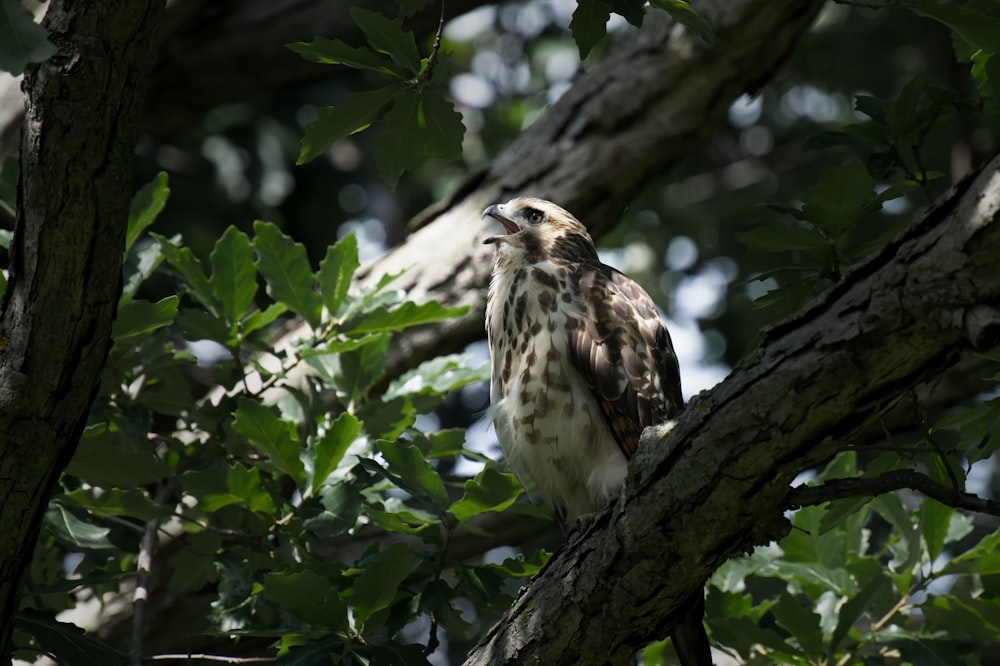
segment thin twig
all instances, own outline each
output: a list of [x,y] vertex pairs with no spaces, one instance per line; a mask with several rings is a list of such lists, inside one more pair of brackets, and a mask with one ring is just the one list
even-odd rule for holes
[[216,655],[190,653],[186,654],[163,654],[147,657],[142,661],[186,661],[197,660],[236,664],[261,663],[273,663],[276,659],[272,657],[234,657],[222,655]]
[[[128,663],[132,666],[141,666],[143,661],[142,654],[142,642],[146,607],[153,554],[157,541],[157,534],[160,528],[160,518],[152,518],[146,522],[145,529],[138,554],[136,567],[137,573],[136,585],[133,595],[132,635],[128,656]],[[153,500],[156,505],[163,505],[174,491],[178,477],[174,476],[162,483],[159,488]]]
[[786,506],[790,508],[822,504],[832,500],[863,496],[875,496],[906,488],[917,491],[948,506],[1000,517],[1000,502],[984,499],[975,495],[940,484],[926,475],[909,469],[891,471],[876,477],[835,479],[816,486],[798,486],[790,490],[786,500]]
[[437,63],[440,50],[442,36],[445,16],[445,2],[442,0],[438,27],[436,33],[430,56],[429,56],[427,65],[421,77],[422,81],[429,81],[433,78],[434,69]]

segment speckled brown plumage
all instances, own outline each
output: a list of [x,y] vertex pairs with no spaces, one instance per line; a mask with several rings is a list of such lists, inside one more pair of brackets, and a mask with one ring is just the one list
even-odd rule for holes
[[600,261],[586,227],[558,205],[538,199],[517,198],[501,206],[492,206],[484,213],[500,222],[506,233],[487,240],[497,247],[487,307],[487,328],[493,360],[492,400],[494,421],[501,446],[514,471],[570,519],[602,508],[620,487],[644,427],[672,418],[682,407],[678,367],[668,333],[651,298],[631,279]]
[[[499,222],[505,233],[485,240],[496,247],[487,304],[487,330],[492,357],[491,412],[498,439],[510,466],[528,487],[533,485],[567,521],[602,509],[621,488],[644,427],[670,419],[683,408],[679,372],[670,338],[651,298],[630,278],[600,262],[590,235],[575,217],[557,205],[540,199],[520,198],[489,207],[484,214]],[[688,601],[684,619],[672,635],[682,666],[704,666],[712,663],[710,648],[703,623],[704,599],[699,591]]]

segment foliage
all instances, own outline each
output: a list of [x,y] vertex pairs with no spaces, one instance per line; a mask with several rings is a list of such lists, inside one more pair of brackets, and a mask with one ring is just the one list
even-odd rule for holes
[[429,57],[421,60],[413,33],[402,28],[402,17],[390,20],[378,13],[355,7],[351,9],[351,15],[367,37],[370,46],[352,47],[341,41],[317,37],[310,43],[293,43],[287,47],[312,61],[327,64],[339,64],[358,69],[375,71],[396,80],[376,90],[349,94],[339,106],[320,109],[317,119],[308,125],[299,159],[300,164],[316,158],[340,138],[364,129],[381,118],[383,126],[375,145],[375,157],[383,178],[393,186],[402,173],[418,166],[429,156],[455,160],[460,156],[464,128],[460,115],[442,94],[441,85],[446,81],[448,61],[438,50],[439,41]]
[[[317,650],[369,662],[394,653],[409,663],[423,663],[424,647],[413,644],[419,625],[433,644],[438,625],[457,635],[473,630],[454,604],[462,597],[500,608],[509,602],[509,581],[535,572],[545,558],[475,565],[453,560],[447,548],[457,529],[479,514],[507,509],[522,492],[516,479],[489,462],[474,478],[458,479],[438,471],[441,461],[453,461],[463,452],[461,431],[424,432],[415,427],[417,414],[430,412],[449,392],[487,377],[486,365],[471,366],[465,354],[433,359],[385,385],[380,362],[394,331],[455,316],[465,310],[406,302],[390,276],[357,293],[349,289],[358,262],[356,237],[349,234],[331,248],[315,273],[310,268],[302,247],[269,222],[255,221],[253,238],[232,227],[218,239],[206,266],[176,237],[141,237],[169,196],[163,174],[137,193],[130,217],[125,282],[104,382],[77,452],[50,504],[27,600],[46,599],[47,608],[63,608],[74,591],[110,592],[134,575],[142,535],[148,530],[160,532],[163,546],[182,550],[167,587],[175,592],[218,586],[202,631],[275,640],[280,663],[300,663]],[[108,648],[38,611],[26,608],[18,627],[33,638],[22,648],[48,651],[69,663],[102,663]],[[403,539],[390,544],[373,541],[346,561],[324,556],[326,550],[343,547],[367,526],[376,526]],[[217,356],[212,369],[218,388],[197,396],[186,377],[201,360],[192,350],[194,340]],[[151,303],[136,296],[144,281],[160,271],[171,274],[179,293]],[[309,325],[294,343],[278,350],[272,344],[276,321],[301,316]],[[78,559],[68,576],[51,565],[53,555]],[[304,387],[292,378],[307,366],[312,372]],[[270,298],[259,299],[258,280]]]

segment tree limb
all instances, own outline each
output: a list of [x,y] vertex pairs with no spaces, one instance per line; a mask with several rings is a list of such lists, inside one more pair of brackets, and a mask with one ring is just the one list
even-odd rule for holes
[[31,558],[51,487],[77,446],[109,347],[120,292],[121,266],[131,187],[131,162],[162,1],[100,3],[54,0],[43,21],[59,51],[25,78],[27,111],[22,140],[17,218],[11,248],[10,279],[0,305],[0,432],[3,438],[3,455],[0,459],[0,627],[0,654],[6,654],[26,568]]
[[803,485],[793,488],[787,497],[786,506],[788,508],[821,504],[832,500],[856,497],[871,497],[903,489],[915,490],[930,498],[952,507],[1000,517],[1000,503],[943,485],[924,474],[911,469],[891,471],[872,478],[846,478],[829,480],[819,485],[809,486]]
[[693,399],[665,438],[657,428],[647,429],[621,499],[596,518],[583,537],[561,549],[472,653],[466,664],[591,663],[590,655],[601,655],[601,663],[624,663],[646,642],[663,637],[679,622],[678,608],[724,560],[783,535],[788,525],[781,512],[788,505],[789,485],[796,475],[848,447],[902,393],[944,368],[963,350],[992,348],[1000,339],[1000,159],[995,157],[975,178],[964,181],[916,225],[856,269],[797,316],[769,330],[760,349],[716,388]]

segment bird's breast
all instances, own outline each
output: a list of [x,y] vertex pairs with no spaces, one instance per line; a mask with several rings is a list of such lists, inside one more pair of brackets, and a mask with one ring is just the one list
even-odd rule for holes
[[491,282],[487,306],[487,326],[492,358],[491,404],[498,440],[510,465],[520,477],[533,479],[540,493],[571,517],[599,509],[624,478],[628,466],[618,447],[589,386],[573,365],[569,347],[571,330],[580,325],[584,314],[577,287],[570,281],[569,269],[561,265],[535,265],[508,271],[496,271]]

